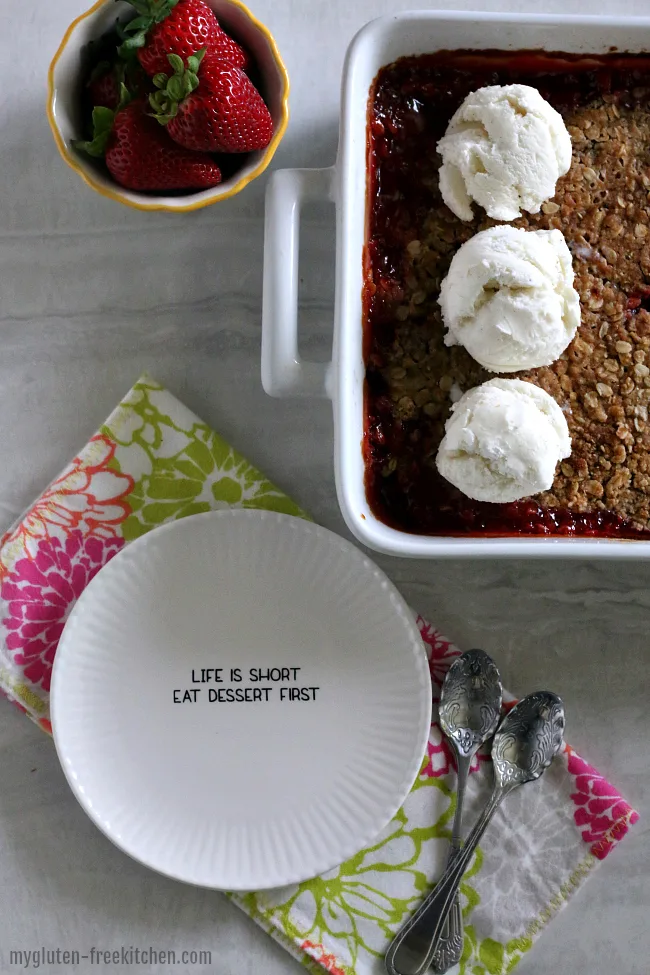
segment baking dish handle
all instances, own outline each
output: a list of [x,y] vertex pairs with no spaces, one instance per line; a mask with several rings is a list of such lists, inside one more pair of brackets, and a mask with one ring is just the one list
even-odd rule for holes
[[266,194],[262,334],[262,385],[270,396],[330,396],[331,363],[323,363],[303,361],[298,352],[299,219],[302,202],[313,200],[333,200],[335,167],[319,169],[288,169],[276,171],[271,177]]

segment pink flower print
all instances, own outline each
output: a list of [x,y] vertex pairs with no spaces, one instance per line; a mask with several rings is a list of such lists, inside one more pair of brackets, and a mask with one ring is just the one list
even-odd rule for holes
[[301,949],[319,964],[330,975],[346,975],[345,970],[338,966],[336,955],[326,952],[322,944],[314,943],[306,939],[301,945]]
[[26,514],[19,525],[0,540],[0,579],[11,572],[16,561],[24,557],[31,558],[40,539],[63,538],[75,531],[103,538],[113,538],[118,535],[119,525],[127,518],[131,509],[126,499],[133,490],[134,482],[131,476],[114,469],[115,444],[102,434],[97,434],[61,475],[43,493]]
[[624,837],[628,830],[638,819],[638,815],[606,779],[567,746],[568,770],[575,778],[576,792],[570,795],[577,808],[574,814],[574,821],[581,830],[584,841],[591,845],[590,852],[599,859],[604,859],[616,843]]
[[3,579],[0,588],[0,596],[8,605],[8,616],[2,621],[8,631],[6,645],[16,663],[23,668],[24,678],[49,692],[53,659],[64,625],[74,604],[84,589],[102,566],[111,559],[124,544],[124,539],[117,537],[109,538],[85,537],[78,531],[74,531],[64,539],[50,538],[40,540],[34,557],[19,559],[10,574]]
[[434,691],[441,686],[448,668],[456,657],[460,655],[460,651],[446,640],[430,625],[422,617],[418,616],[417,623],[422,638],[425,644],[430,668],[431,676],[434,686]]

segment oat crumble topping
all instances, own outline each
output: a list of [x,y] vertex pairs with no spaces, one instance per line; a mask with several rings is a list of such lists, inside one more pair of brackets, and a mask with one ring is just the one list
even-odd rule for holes
[[[541,505],[582,511],[608,509],[642,529],[650,526],[650,209],[650,114],[645,106],[650,89],[638,90],[633,104],[624,105],[613,95],[605,94],[563,113],[573,144],[572,169],[558,182],[556,196],[536,215],[526,214],[511,225],[533,230],[557,228],[563,232],[572,253],[576,287],[581,299],[581,324],[576,338],[554,365],[509,375],[536,383],[554,397],[566,414],[573,445],[572,456],[560,464],[551,490],[535,498]],[[436,299],[455,250],[475,233],[495,224],[481,210],[472,223],[462,223],[443,203],[436,183],[440,157],[434,156],[426,180],[431,193],[430,206],[419,227],[413,227],[402,258],[406,263],[404,286],[393,311],[397,322],[387,360],[375,363],[385,381],[397,418],[425,425],[431,464],[451,405],[450,393],[466,390],[496,375],[483,370],[463,348],[444,346],[442,316]]]

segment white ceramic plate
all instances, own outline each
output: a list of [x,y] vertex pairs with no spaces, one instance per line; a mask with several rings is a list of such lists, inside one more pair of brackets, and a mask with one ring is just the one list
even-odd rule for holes
[[[368,843],[395,814],[413,783],[423,758],[430,724],[431,690],[425,653],[409,609],[385,575],[356,548],[329,531],[296,518],[266,512],[229,510],[182,519],[145,535],[107,564],[86,589],[70,616],[57,652],[52,681],[52,714],[55,744],[68,781],[85,811],[115,844],[145,865],[189,883],[230,890],[258,889],[302,881],[340,863]],[[230,679],[237,667],[243,680]]]

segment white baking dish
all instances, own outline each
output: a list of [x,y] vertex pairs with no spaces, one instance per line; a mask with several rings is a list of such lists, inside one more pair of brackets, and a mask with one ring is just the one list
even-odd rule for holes
[[[419,11],[381,18],[366,25],[353,40],[347,54],[343,76],[339,151],[335,167],[315,170],[285,170],[274,173],[268,187],[266,216],[262,363],[262,379],[265,390],[272,396],[325,396],[333,399],[335,426],[335,464],[338,499],[346,522],[355,536],[368,547],[389,554],[414,557],[517,557],[644,558],[650,556],[650,542],[615,539],[527,537],[495,538],[434,537],[404,533],[384,525],[372,514],[365,496],[362,452],[364,369],[362,353],[362,257],[365,235],[366,179],[366,129],[369,89],[380,68],[401,56],[458,48],[515,50],[529,49],[598,54],[612,50],[635,52],[650,50],[650,18],[619,19],[608,17],[559,16]],[[336,295],[332,362],[327,365],[304,361],[298,356],[297,309],[299,215],[301,202],[310,199],[330,199],[337,207]]]

